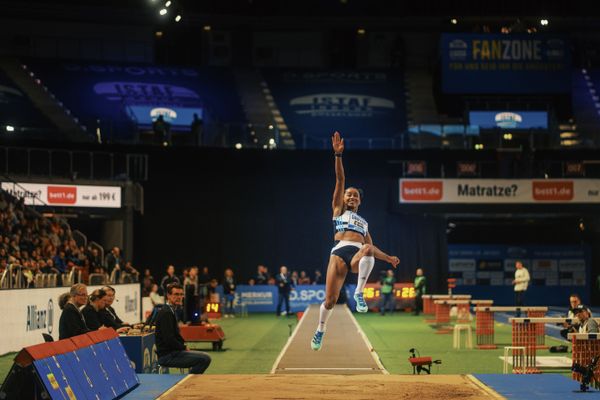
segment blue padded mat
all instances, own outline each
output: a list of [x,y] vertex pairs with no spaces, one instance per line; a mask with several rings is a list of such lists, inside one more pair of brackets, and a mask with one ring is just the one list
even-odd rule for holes
[[592,389],[589,394],[574,392],[580,389],[579,383],[565,376],[558,374],[543,374],[527,375],[505,374],[474,374],[475,377],[501,395],[511,400],[537,400],[541,399],[548,400],[557,400],[582,399],[582,396],[586,398],[590,395],[595,398],[600,397],[600,392]]
[[137,374],[140,381],[140,385],[122,398],[129,400],[144,400],[155,399],[175,385],[188,375],[174,374]]

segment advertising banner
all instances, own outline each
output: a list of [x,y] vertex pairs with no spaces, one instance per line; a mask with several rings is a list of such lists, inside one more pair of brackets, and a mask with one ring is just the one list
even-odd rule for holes
[[116,64],[68,62],[48,62],[35,60],[28,63],[28,68],[64,105],[76,117],[85,123],[110,123],[115,133],[121,136],[131,134],[131,125],[146,129],[161,115],[174,131],[189,132],[194,113],[201,119],[205,118],[208,110],[212,116],[220,120],[240,122],[244,119],[232,72],[228,69],[211,67],[189,68],[170,66],[135,64]]
[[298,141],[302,139],[297,135],[307,135],[312,137],[329,139],[334,130],[340,131],[345,138],[383,138],[397,135],[406,129],[405,93],[402,74],[394,71],[322,71],[306,70],[272,71],[266,69],[264,73],[276,103],[286,123]]
[[[277,285],[238,285],[236,288],[234,306],[238,306],[242,303],[246,304],[247,312],[264,312],[275,313],[279,297]],[[290,312],[296,312],[303,311],[311,304],[319,304],[323,302],[325,298],[325,285],[298,285],[290,294]],[[345,291],[349,307],[353,310],[355,305],[353,295],[356,285],[345,285]],[[222,289],[219,285],[217,291],[222,299]],[[284,304],[281,311],[286,309]]]
[[483,129],[491,129],[495,128],[515,130],[524,129],[548,129],[548,113],[545,111],[469,111],[469,124],[476,125]]
[[440,47],[442,64],[442,90],[446,93],[484,93],[503,94],[568,93],[571,89],[571,59],[568,40],[564,36],[535,34],[493,34],[454,33],[442,35]]
[[556,203],[600,203],[600,180],[594,179],[516,179],[512,180],[494,179],[399,179],[399,203],[451,203],[474,204],[501,204],[516,203],[533,204]]
[[578,293],[586,303],[589,294],[591,262],[591,251],[588,245],[525,246],[515,245],[482,245],[448,244],[448,268],[449,276],[456,278],[457,292],[478,295],[485,293],[488,298],[508,304],[513,302],[513,282],[516,261],[521,261],[528,270],[531,278],[526,295],[528,305],[566,305],[570,293]]
[[[59,322],[61,311],[58,306],[58,297],[62,294],[69,291],[70,287],[58,287],[56,288],[22,289],[0,290],[0,313],[3,317],[3,334],[0,343],[0,355],[5,353],[19,351],[23,347],[43,342],[42,333],[51,334],[56,341],[59,336]],[[127,284],[123,285],[114,285],[116,292],[116,300],[112,305],[118,315],[123,321],[131,323],[139,322],[141,317],[140,302],[140,284]],[[88,286],[88,294],[97,289],[103,286]]]
[[46,206],[81,207],[102,208],[121,208],[121,187],[117,186],[102,186],[80,185],[22,183],[1,182],[1,188],[16,198],[24,198],[25,205]]

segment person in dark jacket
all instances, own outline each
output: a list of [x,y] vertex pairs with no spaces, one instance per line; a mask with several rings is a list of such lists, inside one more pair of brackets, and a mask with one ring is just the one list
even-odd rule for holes
[[[290,314],[290,307],[289,302],[290,292],[295,288],[290,277],[286,266],[280,266],[280,273],[275,276],[276,281],[278,288],[278,295],[277,316],[282,315]],[[282,314],[281,307],[283,302],[285,302],[286,310]]]
[[87,285],[79,283],[72,286],[69,293],[71,297],[64,307],[59,322],[59,339],[65,339],[86,333],[90,331],[82,314],[79,309],[82,306],[86,304],[88,296],[87,291]]
[[128,331],[131,325],[123,322],[118,316],[112,305],[115,299],[115,289],[110,286],[106,286],[101,289],[106,292],[106,296],[104,298],[105,304],[104,308],[100,310],[101,321],[104,326],[113,328],[119,333],[123,333]]
[[95,289],[89,297],[87,305],[80,311],[83,315],[87,326],[91,331],[97,330],[104,326],[102,320],[102,316],[101,312],[105,306],[105,302],[106,292],[101,289]]
[[224,275],[224,279],[222,284],[225,301],[225,307],[224,314],[225,318],[231,317],[235,317],[234,312],[234,305],[236,284],[234,278],[234,274],[232,268],[226,268]]
[[201,374],[207,369],[211,362],[211,358],[208,354],[198,351],[190,351],[185,345],[179,329],[176,313],[176,308],[182,306],[184,292],[182,286],[177,283],[172,283],[167,286],[167,304],[161,308],[156,317],[155,335],[158,359],[159,365],[163,367],[190,368],[190,374]]

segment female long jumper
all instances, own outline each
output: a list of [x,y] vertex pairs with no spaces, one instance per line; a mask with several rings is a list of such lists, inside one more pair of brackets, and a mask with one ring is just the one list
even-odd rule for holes
[[358,274],[358,280],[354,296],[357,311],[363,313],[367,312],[368,308],[363,296],[363,289],[374,266],[375,258],[388,262],[395,268],[401,261],[395,256],[389,256],[374,245],[368,229],[368,224],[366,220],[357,214],[362,198],[361,192],[356,188],[352,187],[345,188],[345,177],[342,159],[344,148],[344,142],[339,133],[335,132],[332,138],[332,143],[335,156],[335,164],[336,182],[332,202],[334,233],[334,243],[328,265],[326,280],[326,294],[325,301],[321,304],[319,324],[311,342],[311,349],[320,350],[326,328],[326,324],[332,312],[344,283],[348,270]]

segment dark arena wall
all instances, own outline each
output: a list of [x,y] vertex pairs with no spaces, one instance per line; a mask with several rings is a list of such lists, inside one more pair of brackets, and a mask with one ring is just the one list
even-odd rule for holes
[[[273,273],[283,264],[294,270],[306,270],[310,275],[316,268],[325,271],[332,242],[331,198],[334,185],[333,156],[328,152],[306,151],[284,152],[214,149],[174,149],[150,151],[150,179],[145,184],[145,215],[135,217],[135,260],[141,268],[151,268],[156,278],[162,276],[167,265],[173,263],[178,270],[191,265],[208,266],[214,276],[220,277],[227,266],[235,269],[238,282],[244,282],[255,274],[257,264],[266,264]],[[427,158],[431,176],[438,167],[466,155],[430,152],[421,154],[384,151],[346,151],[344,160],[348,186],[359,186],[366,194],[360,212],[368,220],[374,243],[390,254],[397,254],[401,260],[398,276],[401,281],[411,281],[416,267],[425,268],[432,293],[445,291],[445,280],[448,274],[448,244],[489,244],[574,245],[587,243],[592,248],[592,280],[597,274],[597,217],[593,207],[554,205],[523,206],[431,205],[398,205],[398,180],[402,175],[402,159]],[[581,217],[586,221],[587,231],[577,228]],[[378,261],[380,271],[388,266]],[[375,279],[380,272],[376,271],[370,279]],[[488,154],[491,163],[494,154]]]

